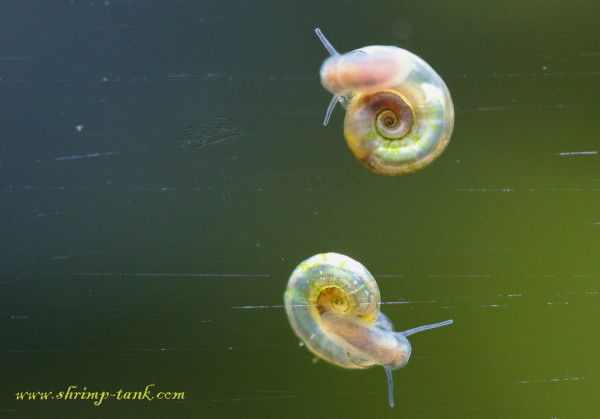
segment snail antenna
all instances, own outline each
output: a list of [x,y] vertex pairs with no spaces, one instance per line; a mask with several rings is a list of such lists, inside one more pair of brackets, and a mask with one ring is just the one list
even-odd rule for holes
[[389,404],[392,408],[394,407],[393,390],[393,386],[392,369],[388,366],[384,366],[384,368],[386,372],[388,384]]
[[323,124],[325,126],[328,124],[329,120],[337,102],[339,101],[340,97],[335,95],[334,95],[327,109],[325,118]]
[[422,331],[431,329],[448,325],[453,323],[453,320],[448,320],[446,321],[434,324],[426,325],[411,329],[399,333],[405,336],[409,336],[415,333],[421,332]]
[[339,54],[336,50],[323,34],[319,28],[316,28],[315,31],[317,35],[323,44],[324,46],[330,54],[331,55],[339,55]]

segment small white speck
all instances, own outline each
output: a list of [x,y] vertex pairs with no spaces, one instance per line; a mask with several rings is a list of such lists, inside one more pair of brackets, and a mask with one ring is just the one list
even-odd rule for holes
[[108,78],[107,77],[103,77],[102,80],[103,82],[107,82],[108,80]]
[[303,341],[300,341],[299,344],[300,347],[304,347],[304,345],[305,345]]
[[80,132],[83,130],[84,126],[85,125],[76,125],[75,127],[75,131],[76,129],[79,133]]
[[547,70],[547,66],[542,66],[542,70],[545,71]]
[[228,347],[229,351],[230,350],[234,349],[232,347]]

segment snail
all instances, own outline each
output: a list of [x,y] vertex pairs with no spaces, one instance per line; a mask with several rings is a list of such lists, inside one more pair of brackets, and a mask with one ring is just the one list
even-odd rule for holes
[[407,363],[411,354],[411,345],[406,337],[418,332],[451,324],[452,320],[418,327],[401,332],[395,332],[393,325],[389,318],[379,311],[380,297],[378,286],[374,278],[362,264],[345,255],[334,253],[316,254],[297,266],[290,277],[284,295],[285,310],[291,325],[297,335],[314,354],[333,364],[346,368],[362,369],[380,365],[385,369],[388,382],[388,395],[390,407],[394,407],[392,370],[404,367]]
[[322,84],[333,96],[326,113],[323,125],[327,125],[336,103],[340,102],[346,110],[344,129],[347,144],[360,162],[375,173],[391,176],[417,172],[435,160],[444,151],[450,139],[454,124],[454,108],[448,88],[440,76],[422,59],[409,51],[393,46],[368,46],[340,55],[317,27],[316,33],[331,56],[324,61],[319,72]]

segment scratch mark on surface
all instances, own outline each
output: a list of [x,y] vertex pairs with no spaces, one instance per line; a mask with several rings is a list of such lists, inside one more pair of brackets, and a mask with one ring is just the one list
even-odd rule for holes
[[51,349],[29,350],[24,349],[0,350],[0,353],[5,354],[17,354],[50,353],[117,353],[121,352],[125,354],[130,353],[147,353],[160,352],[183,351],[214,350],[221,350],[225,348],[199,347],[189,347],[173,348],[160,347],[156,348],[128,348],[84,349]]
[[574,76],[596,76],[600,75],[600,71],[578,72],[546,72],[547,67],[543,66],[544,73],[493,73],[491,78],[512,78],[535,77],[561,77],[565,76],[569,77]]
[[279,110],[278,112],[279,114],[288,115],[317,115],[323,112],[319,112],[318,110]]
[[30,56],[2,56],[4,57],[0,57],[0,61],[11,62],[15,62],[32,61],[32,57]]
[[596,151],[580,151],[578,152],[565,152],[555,153],[554,155],[564,156],[577,155],[595,155],[599,153]]
[[112,151],[110,152],[102,152],[104,153],[96,152],[76,155],[55,157],[57,158],[47,160],[43,159],[39,159],[34,162],[38,163],[50,161],[60,161],[71,160],[91,158],[102,157],[120,154],[120,151]]
[[92,252],[74,253],[75,254],[60,255],[54,256],[49,259],[53,260],[64,260],[83,256],[94,255],[103,254],[106,252],[100,251],[90,251]]
[[220,143],[240,136],[244,133],[236,127],[228,118],[221,117],[211,121],[197,124],[184,130],[184,138],[181,144],[183,148],[198,148],[213,144]]
[[456,111],[457,114],[463,113],[478,112],[503,111],[518,110],[535,110],[552,109],[593,108],[600,107],[600,104],[592,103],[590,104],[565,104],[543,105],[511,105],[489,106],[483,106],[471,108],[457,108]]
[[64,156],[55,158],[54,160],[56,161],[71,160],[87,158],[91,158],[108,156],[113,155],[120,154],[120,152],[107,152],[103,153],[93,152],[95,153],[91,153],[80,155]]
[[[438,303],[438,300],[422,300],[418,301],[414,300],[412,301],[399,301],[381,302],[380,305],[390,305],[411,304],[425,304]],[[283,305],[249,305],[245,306],[236,306],[230,307],[233,309],[262,309],[281,308],[286,307]],[[300,307],[305,307],[305,304],[294,305]]]
[[107,77],[88,79],[61,78],[56,81],[65,81],[72,82],[76,81],[83,82],[99,82],[111,83],[168,82],[232,82],[239,81],[243,82],[250,81],[283,81],[285,82],[290,81],[294,82],[301,81],[315,81],[319,78],[315,76],[285,75],[268,76],[257,74],[235,74],[213,73],[198,74],[180,73],[171,73],[164,76],[145,76],[145,75],[126,77]]
[[575,291],[571,292],[558,292],[557,295],[598,295],[600,292],[596,291]]
[[229,186],[223,169],[221,168],[220,167],[220,172],[223,183],[224,189],[221,194],[224,202],[231,204],[232,202],[232,198],[230,192]]
[[[452,309],[457,307],[451,304],[456,301],[460,303],[477,298],[469,295],[462,295],[450,297],[434,296],[430,299],[416,300],[404,300],[379,302],[382,306],[386,305],[391,306],[397,305],[416,304],[434,304],[440,309]],[[476,304],[480,308],[496,308],[511,307],[511,303],[502,303],[505,301],[517,301],[514,299],[527,298],[526,294],[518,293],[509,293],[505,294],[498,294],[494,296],[490,296],[490,298],[499,300],[499,303],[485,304]],[[284,308],[284,305],[246,305],[242,306],[233,306],[232,309],[277,309]],[[557,292],[556,296],[579,295],[588,295],[593,296],[600,295],[600,291],[574,291],[570,292]],[[547,301],[540,303],[547,306],[554,305],[569,305],[569,301]],[[459,277],[502,277],[502,275],[456,275]],[[555,277],[555,275],[523,275],[523,277],[538,277],[542,278],[551,277]],[[570,278],[577,277],[582,275],[560,275],[560,277]],[[596,277],[600,275],[583,275],[585,277]],[[305,304],[299,304],[298,307],[305,307]]]
[[218,273],[138,273],[116,272],[74,272],[73,275],[78,276],[87,276],[110,277],[126,277],[130,276],[137,277],[170,277],[185,278],[189,277],[194,278],[194,277],[205,278],[231,278],[254,277],[271,277],[271,274],[252,274]]
[[522,276],[529,278],[587,278],[596,277],[600,276],[600,274],[527,274]]
[[[46,186],[24,185],[10,185],[0,186],[0,193],[17,192],[76,191],[143,191],[198,192],[212,192],[222,190],[211,186],[203,186],[183,188],[152,186],[118,186],[109,184],[106,186]],[[335,188],[267,188],[257,187],[259,188],[228,188],[229,191],[238,192],[275,193],[290,192],[317,193],[322,192],[332,192],[341,193],[354,191],[351,189]]]
[[4,83],[9,82],[16,82],[18,83],[23,82],[23,79],[14,77],[0,77],[0,82]]
[[557,382],[564,381],[570,381],[583,380],[584,378],[583,376],[579,377],[575,376],[562,376],[564,377],[559,377],[544,379],[531,380],[513,381],[513,384],[520,384],[541,383]]
[[263,400],[282,399],[294,398],[297,396],[289,395],[287,396],[271,396],[255,397],[241,398],[219,399],[215,399],[212,401],[217,402],[231,402],[235,403],[241,401],[259,401]]
[[258,305],[256,306],[235,306],[231,308],[234,309],[263,309],[278,308],[282,308],[285,306],[281,305]]
[[105,6],[116,6],[131,5],[148,4],[153,3],[153,0],[104,0],[102,4]]
[[261,244],[253,240],[246,235],[242,233],[239,233],[239,236],[245,239],[256,247],[263,249],[261,250],[266,250],[264,246]]
[[428,274],[430,275],[425,275],[426,277],[433,278],[441,278],[439,277],[448,278],[486,278],[501,277],[501,275],[491,274]]
[[198,20],[199,23],[216,22],[225,22],[227,19],[223,16],[208,16],[204,17],[199,17]]
[[237,156],[233,156],[229,157],[219,160],[219,162],[225,162],[234,161],[239,159],[239,156],[235,155]]
[[214,191],[215,189],[209,186],[205,187],[182,188],[164,187],[150,187],[139,186],[129,187],[112,186],[114,185],[96,187],[84,186],[55,186],[51,187],[26,185],[22,186],[12,185],[8,185],[0,188],[0,192],[37,192],[60,191],[152,191],[166,191],[170,192],[174,191],[195,192],[199,192]]
[[[97,348],[93,349],[87,348],[81,348],[77,349],[69,348],[41,349],[16,349],[0,350],[0,354],[26,354],[49,353],[55,353],[59,354],[66,353],[121,353],[121,355],[125,355],[137,353],[141,354],[145,353],[166,352],[183,352],[206,351],[215,351],[234,350],[231,346],[200,346],[196,347],[164,347],[132,348]],[[272,350],[273,346],[239,346],[240,351],[253,350],[264,351],[265,349]]]
[[515,190],[516,189],[510,188],[479,188],[481,189],[473,188],[469,188],[465,189],[454,189],[455,192],[514,192]]
[[435,412],[426,413],[425,416],[442,415],[446,415],[449,413],[453,413],[470,412],[474,411],[495,409],[509,407],[519,406],[537,403],[534,401],[524,401],[526,402],[500,404],[492,405],[478,406],[470,408],[458,409],[447,410]]
[[62,211],[51,211],[53,212],[41,213],[37,214],[32,217],[34,218],[41,218],[49,216],[54,216],[62,214]]
[[279,172],[263,174],[253,174],[237,176],[229,176],[228,179],[243,179],[252,178],[275,177],[283,177],[292,176],[294,177],[304,175],[318,175],[317,179],[321,180],[321,175],[328,173],[335,173],[342,172],[344,169],[333,169],[329,170],[307,171],[293,171]]
[[600,188],[526,188],[522,189],[502,188],[467,188],[465,189],[454,189],[455,192],[516,192],[520,191],[531,192],[577,192],[596,191],[600,191]]

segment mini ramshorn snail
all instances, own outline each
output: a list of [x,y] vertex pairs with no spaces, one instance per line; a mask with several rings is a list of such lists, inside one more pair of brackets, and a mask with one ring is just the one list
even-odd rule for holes
[[411,354],[411,345],[406,337],[418,332],[451,324],[452,320],[419,327],[401,332],[395,332],[392,322],[379,310],[380,296],[377,284],[373,277],[363,265],[347,256],[336,253],[316,254],[299,264],[290,276],[284,296],[285,307],[288,318],[293,329],[298,336],[313,353],[329,362],[346,368],[363,369],[378,365],[383,366],[387,374],[390,406],[394,407],[392,371],[406,365]]
[[424,60],[408,51],[394,46],[368,46],[340,55],[317,27],[316,33],[331,56],[324,61],[320,70],[321,83],[334,95],[327,110],[324,122],[326,126],[337,101],[347,108],[344,126],[345,137],[349,147],[362,164],[376,173],[387,175],[400,175],[419,171],[437,158],[445,149],[452,133],[454,122],[454,108],[448,88],[441,78]]

